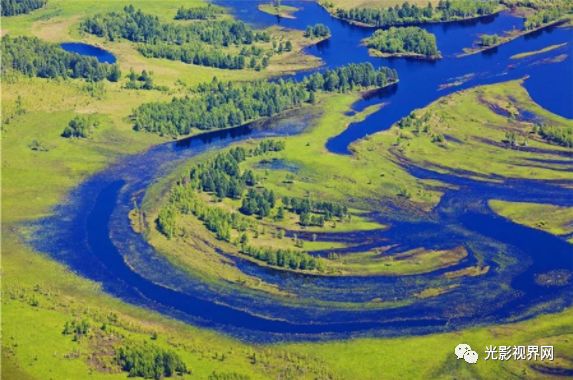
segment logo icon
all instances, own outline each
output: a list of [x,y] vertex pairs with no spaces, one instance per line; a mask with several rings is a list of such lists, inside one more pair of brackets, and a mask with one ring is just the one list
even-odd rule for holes
[[478,354],[477,352],[472,350],[470,346],[467,344],[458,344],[455,348],[454,352],[458,360],[459,359],[463,358],[467,363],[473,364],[477,363],[478,358]]

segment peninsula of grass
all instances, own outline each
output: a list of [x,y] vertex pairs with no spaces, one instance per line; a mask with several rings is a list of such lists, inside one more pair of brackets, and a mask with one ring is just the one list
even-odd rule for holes
[[[510,178],[548,179],[571,179],[570,173],[557,164],[532,165],[533,160],[543,159],[548,161],[561,159],[562,155],[572,152],[564,140],[563,146],[554,142],[538,128],[539,122],[548,133],[551,126],[566,136],[573,127],[571,120],[549,112],[534,102],[522,85],[521,79],[494,85],[477,87],[450,95],[440,99],[423,109],[415,111],[387,131],[373,135],[364,141],[354,144],[361,149],[370,149],[389,159],[400,157],[408,162],[441,172],[452,173],[463,171],[475,179],[486,180],[493,175]],[[535,122],[523,116],[523,114],[535,115]],[[487,159],[494,153],[496,160]]]
[[293,6],[281,5],[276,5],[268,3],[258,5],[258,9],[262,12],[283,18],[291,19],[295,19],[294,13],[299,9]]

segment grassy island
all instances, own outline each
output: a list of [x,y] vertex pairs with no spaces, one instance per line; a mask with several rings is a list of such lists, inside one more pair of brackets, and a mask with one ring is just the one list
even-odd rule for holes
[[268,14],[278,16],[284,18],[295,19],[294,13],[299,10],[296,7],[279,4],[279,5],[269,3],[267,4],[261,4],[257,7],[260,11]]

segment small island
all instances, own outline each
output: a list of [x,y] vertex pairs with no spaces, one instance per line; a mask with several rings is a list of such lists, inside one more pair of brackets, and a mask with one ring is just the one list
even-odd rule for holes
[[440,51],[438,50],[435,36],[421,28],[417,27],[393,27],[387,30],[378,30],[374,32],[370,38],[365,39],[365,43],[368,48],[371,56],[380,57],[406,57],[422,59],[435,60],[442,58]]
[[258,9],[262,12],[284,18],[294,19],[295,17],[293,14],[299,9],[293,6],[281,5],[280,0],[274,0],[270,3],[264,4],[259,4]]

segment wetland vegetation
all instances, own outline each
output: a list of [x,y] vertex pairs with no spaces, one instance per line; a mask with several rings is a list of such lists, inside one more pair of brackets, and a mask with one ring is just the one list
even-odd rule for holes
[[[327,150],[328,141],[354,125],[387,110],[398,76],[394,70],[367,64],[334,67],[292,79],[265,81],[267,75],[316,66],[317,61],[303,54],[304,30],[255,29],[200,1],[140,2],[118,2],[51,0],[46,3],[29,1],[18,16],[3,18],[2,33],[2,377],[22,379],[67,378],[71,379],[180,378],[232,379],[305,378],[329,379],[428,378],[535,378],[570,371],[573,355],[570,342],[573,314],[566,294],[572,278],[567,268],[529,270],[526,261],[537,259],[517,240],[532,241],[518,233],[542,234],[552,254],[549,266],[563,261],[557,242],[572,241],[571,205],[566,202],[571,179],[571,119],[556,114],[534,101],[538,93],[524,89],[528,81],[520,79],[452,92],[397,119],[394,125],[351,143],[349,156]],[[178,297],[188,292],[251,312],[242,314],[213,313],[230,318],[222,326],[254,318],[257,329],[287,318],[293,330],[309,317],[317,329],[343,318],[352,325],[352,314],[374,319],[395,312],[398,320],[416,317],[418,304],[440,309],[446,301],[447,327],[430,328],[419,336],[407,327],[395,327],[390,336],[356,332],[345,335],[301,334],[321,341],[290,342],[281,330],[266,334],[284,341],[266,344],[246,329],[203,328],[204,316],[188,319],[178,305],[156,308],[157,300],[140,301],[140,290],[129,285],[133,276],[151,276],[156,273],[154,280],[184,305],[212,306]],[[451,351],[461,340],[481,349],[487,345],[554,345],[556,360],[543,363],[543,371],[525,361],[481,361],[475,366],[460,365]],[[529,274],[549,292],[501,322],[491,318],[469,326],[458,322],[492,312],[528,288],[520,288],[513,272]],[[477,224],[506,220],[496,227],[506,236],[494,239],[483,229],[479,235],[458,220],[456,201],[470,214],[485,207],[501,216]],[[58,43],[76,40],[107,48],[118,57],[115,66],[60,49]],[[98,260],[115,255],[112,250],[85,251],[84,244],[94,238],[123,248],[118,260],[131,270],[118,286],[107,270],[118,264]],[[513,61],[540,68],[539,54],[557,55],[561,48],[545,49],[532,40],[507,56],[526,54]],[[185,62],[178,56],[160,56],[177,45],[177,38],[194,53],[213,52],[216,64]],[[188,149],[184,142],[163,144],[169,138],[217,130],[261,119],[260,124],[192,139]],[[141,241],[156,249],[148,272],[143,248],[134,257],[124,246]],[[116,198],[105,198],[102,181],[124,181]],[[224,67],[226,58],[248,56],[244,68]],[[95,214],[113,204],[118,218],[93,219]],[[374,88],[384,87],[390,97],[368,102]],[[223,42],[236,26],[247,40]],[[291,135],[274,136],[284,116]],[[544,0],[527,1],[532,12],[542,8]],[[530,229],[503,229],[513,221]],[[419,170],[428,170],[438,177],[423,178]],[[150,45],[162,53],[141,54]],[[165,271],[164,257],[177,271]],[[352,2],[366,8],[377,2]],[[228,138],[246,130],[253,135]],[[107,226],[99,236],[94,224]],[[336,38],[336,24],[326,24]],[[421,10],[428,2],[414,1]]]

